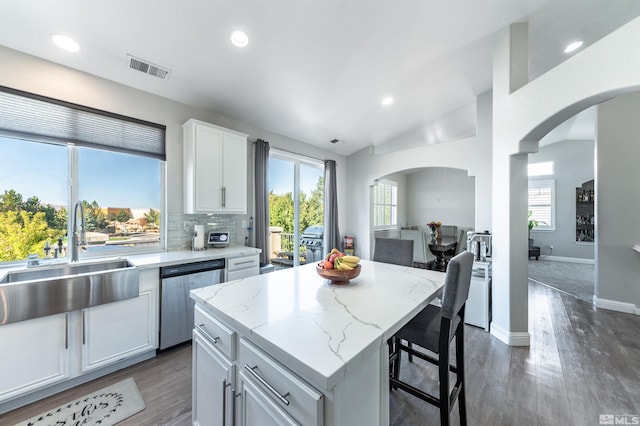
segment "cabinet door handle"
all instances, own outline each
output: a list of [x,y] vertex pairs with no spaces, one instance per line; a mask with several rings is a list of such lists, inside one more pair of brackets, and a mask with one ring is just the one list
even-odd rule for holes
[[196,323],[195,328],[199,331],[209,340],[214,344],[217,344],[219,337],[213,337],[206,332],[204,328],[204,324],[197,324]]
[[254,370],[259,366],[252,367],[245,363],[244,367],[250,374],[264,386],[273,394],[284,404],[288,406],[290,403],[287,398],[291,394],[288,392],[284,394],[281,394],[271,385]]
[[231,386],[231,383],[227,383],[225,378],[222,383],[222,390],[223,394],[222,403],[222,426],[226,426],[226,407],[227,391],[227,387]]
[[69,314],[67,313],[65,313],[65,349],[68,349],[69,333]]
[[86,341],[86,322],[85,318],[86,318],[85,314],[85,310],[83,310],[82,313],[82,344],[85,345]]
[[232,426],[236,426],[236,398],[240,397],[242,393],[235,393],[235,388],[232,388]]
[[226,187],[223,186],[222,189],[222,207],[226,207]]
[[238,262],[234,262],[234,265],[240,265],[252,263],[256,263],[255,262],[254,260],[248,260],[246,261]]

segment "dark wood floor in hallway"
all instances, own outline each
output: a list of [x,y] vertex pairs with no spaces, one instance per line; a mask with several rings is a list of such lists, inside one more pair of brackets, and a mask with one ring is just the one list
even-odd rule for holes
[[[530,310],[531,346],[527,348],[510,348],[477,327],[467,326],[465,342],[467,359],[467,398],[469,424],[475,426],[492,425],[598,425],[600,414],[640,414],[640,316],[593,309],[592,304],[532,282],[530,286]],[[190,425],[191,407],[191,346],[187,345],[165,352],[151,360],[107,376],[1,416],[0,425],[11,425],[125,378],[134,377],[146,404],[146,409],[124,421],[120,425]],[[439,425],[438,409],[401,391],[393,391],[391,395],[391,425]],[[404,360],[401,376],[406,381],[417,383],[433,392],[437,386],[435,369],[417,361],[411,364]],[[452,424],[458,424],[456,405]]]

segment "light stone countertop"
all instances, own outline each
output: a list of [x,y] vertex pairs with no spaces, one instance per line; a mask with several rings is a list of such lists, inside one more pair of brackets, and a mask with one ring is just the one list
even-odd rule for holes
[[245,336],[299,375],[322,389],[330,390],[338,383],[372,351],[376,350],[403,325],[441,293],[445,274],[440,272],[362,260],[360,275],[346,285],[334,285],[316,274],[315,263],[194,290],[191,291],[192,298],[215,316]]
[[[224,258],[231,258],[259,254],[262,250],[252,247],[232,245],[224,248],[210,248],[206,250],[194,251],[189,250],[173,251],[154,252],[135,254],[124,254],[117,256],[97,256],[81,258],[79,263],[87,263],[104,261],[112,259],[127,259],[134,265],[140,269],[154,268]],[[26,261],[0,267],[0,277],[9,272],[13,271],[26,269]],[[44,259],[40,258],[41,264],[35,268],[51,266],[69,263],[68,258],[48,259]]]
[[230,258],[258,254],[262,251],[253,247],[231,245],[223,248],[209,248],[206,250],[193,251],[189,250],[159,252],[119,256],[127,259],[140,269],[169,266],[180,264],[224,258]]

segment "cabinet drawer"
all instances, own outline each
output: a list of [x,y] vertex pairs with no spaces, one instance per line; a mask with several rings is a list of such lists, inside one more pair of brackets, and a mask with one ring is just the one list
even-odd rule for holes
[[268,355],[242,337],[239,344],[239,363],[238,368],[258,386],[266,394],[299,423],[305,425],[323,424],[323,395],[314,389]]
[[196,304],[194,314],[194,327],[202,333],[210,343],[223,353],[229,360],[233,361],[236,357],[236,333],[215,319],[208,313],[198,305]]
[[227,270],[230,272],[240,270],[242,269],[259,268],[260,264],[259,263],[259,257],[256,253],[256,255],[252,255],[248,256],[227,259]]

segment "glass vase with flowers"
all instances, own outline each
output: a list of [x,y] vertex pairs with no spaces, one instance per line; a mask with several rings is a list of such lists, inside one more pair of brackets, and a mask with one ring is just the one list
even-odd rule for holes
[[434,239],[442,238],[442,234],[441,230],[442,222],[438,221],[432,221],[428,223],[427,222],[427,226],[430,230],[431,238]]

